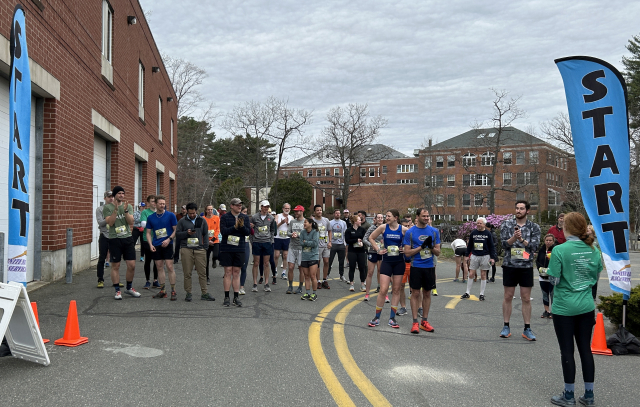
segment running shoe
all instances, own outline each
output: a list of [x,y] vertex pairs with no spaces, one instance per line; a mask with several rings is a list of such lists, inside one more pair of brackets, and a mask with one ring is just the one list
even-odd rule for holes
[[574,392],[569,392],[563,391],[563,393],[559,395],[551,397],[551,403],[555,405],[562,406],[571,406],[576,405],[576,403],[575,399],[572,393]]
[[330,287],[328,283],[329,282],[325,280],[325,281],[322,282],[322,288],[325,289],[330,289]]
[[390,318],[388,322],[388,325],[393,328],[398,329],[399,327],[399,325],[395,319],[396,318]]
[[310,301],[316,301],[317,299],[317,294],[311,294],[309,298]]
[[481,294],[479,297],[479,301],[483,301],[485,300],[485,296]]
[[459,282],[459,280],[460,279],[457,278],[453,279],[453,282]]
[[291,286],[289,286],[286,292],[286,294],[292,294],[293,292],[293,287]]
[[438,296],[437,289],[435,289],[435,288],[431,290],[432,295],[434,296]]
[[233,301],[233,305],[238,307],[242,307],[242,303],[240,301],[237,297],[234,297]]
[[312,297],[307,293],[305,293],[305,294],[301,296],[301,300],[308,300]]
[[302,294],[303,288],[302,290],[302,285],[300,285],[296,291],[296,294]]
[[252,292],[256,292],[258,291],[257,284],[254,284],[252,288]]
[[553,315],[550,311],[548,317],[550,319],[554,318],[553,317]]
[[418,310],[418,314],[417,312],[419,318],[422,318],[423,316],[423,309],[421,306]]
[[464,299],[469,299],[470,297],[469,293],[466,293],[464,294],[459,298]]
[[244,288],[240,288],[239,293],[239,295],[244,295],[246,294]]
[[97,285],[97,288],[104,288],[104,281],[99,281]]
[[360,290],[361,292],[365,292],[366,291],[366,287],[365,284],[361,284]]
[[272,281],[272,285],[277,285],[277,278],[274,276],[273,275]]
[[207,285],[210,285],[210,279],[211,278],[207,277]]
[[466,279],[462,279],[461,282],[464,283],[467,281]]
[[158,281],[156,280],[155,280],[152,285],[152,288],[159,288],[161,287]]
[[215,298],[208,293],[206,293],[201,295],[201,300],[210,301],[215,301]]
[[374,327],[379,326],[380,323],[379,318],[373,318],[368,324],[369,327]]
[[351,284],[349,290],[349,291],[353,291],[352,292],[356,290],[354,290],[354,286],[355,285]]
[[281,279],[286,280],[288,280],[287,276],[284,270],[281,274]]
[[264,279],[262,278],[264,277],[260,277],[258,284],[263,284]]
[[271,289],[268,283],[267,282],[264,286],[264,291],[267,292],[271,292]]
[[192,293],[187,293],[185,297],[185,301],[190,302],[192,301]]
[[166,291],[162,290],[161,290],[152,297],[155,298],[166,298],[167,296],[167,295]]
[[390,301],[387,295],[385,298],[385,303],[390,303]]
[[503,328],[500,334],[500,337],[503,338],[509,338],[511,335],[510,331],[510,327],[508,326],[503,326]]
[[342,276],[340,277],[342,281],[346,283],[350,283],[350,282],[346,277]]
[[120,291],[116,291],[115,296],[114,295],[115,300],[122,300],[122,296]]
[[412,325],[411,331],[410,332],[414,334],[419,334],[419,323],[415,322]]
[[322,289],[322,282],[318,281],[317,285],[317,289]]
[[177,299],[177,293],[175,291],[171,291],[170,300],[171,301],[176,301]]
[[150,281],[146,281],[145,286],[144,284],[143,288],[149,290],[151,287],[151,283]]
[[521,336],[529,341],[536,341],[536,338],[531,328],[525,328]]
[[541,316],[541,318],[548,318],[549,316],[549,312],[545,310]]
[[397,309],[396,315],[401,316],[405,315],[407,314],[407,310],[406,307],[401,307]]
[[223,306],[228,307],[230,307],[230,299],[229,297],[225,297],[224,301],[223,302]]
[[139,293],[132,287],[132,288],[125,290],[125,293],[135,298],[137,298],[141,297],[141,294]]
[[106,268],[109,267],[110,267],[110,266],[109,262],[105,262],[104,268],[105,266]]
[[140,262],[144,262],[144,257],[140,257]]
[[493,277],[488,280],[493,283],[495,282],[495,278]]
[[595,402],[594,395],[593,391],[585,391],[585,392],[584,396],[579,396],[578,400],[582,405],[589,406],[595,406]]
[[376,291],[375,289],[375,293],[379,293],[380,291],[380,286],[377,286]]
[[366,294],[364,298],[364,301],[369,301],[369,294]]
[[428,332],[434,332],[434,329],[428,321],[424,321],[423,319],[420,324],[420,329],[424,330]]

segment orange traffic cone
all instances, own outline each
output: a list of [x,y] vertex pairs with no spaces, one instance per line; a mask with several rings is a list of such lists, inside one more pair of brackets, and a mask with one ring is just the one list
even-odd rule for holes
[[[36,302],[31,302],[31,306],[34,313],[34,314],[38,328],[40,328],[39,321],[37,306]],[[43,343],[47,343],[51,341],[48,339],[43,339]]]
[[607,348],[606,338],[602,313],[597,313],[596,323],[592,339],[591,348],[593,354],[606,355],[612,356],[612,351]]
[[64,337],[53,342],[57,345],[73,347],[89,342],[87,337],[81,337],[80,334],[78,318],[77,313],[76,301],[72,300],[70,303],[65,330]]

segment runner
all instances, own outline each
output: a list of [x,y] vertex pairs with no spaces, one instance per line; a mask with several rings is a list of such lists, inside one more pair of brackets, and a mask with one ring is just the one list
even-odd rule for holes
[[327,218],[323,217],[323,210],[321,205],[314,205],[313,221],[317,224],[319,236],[319,261],[321,258],[323,264],[322,273],[322,277],[321,279],[320,268],[318,265],[317,288],[319,289],[323,288],[330,289],[327,279],[330,270],[329,267],[329,263],[331,244],[331,229],[330,222]]
[[218,209],[219,211],[219,216],[221,217],[225,214],[227,213],[226,205],[224,204],[220,204]]
[[209,241],[206,254],[206,275],[207,285],[210,285],[210,257],[211,259],[212,270],[216,268],[216,261],[219,254],[219,250],[220,218],[215,212],[213,205],[210,204],[205,207],[205,219],[207,223],[208,237]]
[[192,272],[194,264],[198,275],[201,292],[201,300],[212,301],[216,300],[208,293],[207,286],[207,274],[206,259],[209,243],[208,222],[197,214],[197,206],[194,202],[187,205],[187,216],[183,217],[178,223],[176,234],[180,239],[181,243],[181,259],[184,276],[184,286],[186,293],[185,301],[189,302],[192,301]]
[[[345,232],[348,228],[352,227],[350,220],[350,213],[348,209],[344,209],[343,214],[343,219],[346,225]],[[349,265],[348,256],[348,247],[349,246],[345,245],[345,249],[346,267],[350,266]],[[348,279],[343,277],[342,281],[349,283]]]
[[268,282],[269,268],[269,260],[273,250],[272,240],[276,230],[273,216],[269,213],[270,203],[266,200],[260,201],[260,212],[255,214],[251,218],[251,227],[254,228],[255,233],[253,237],[252,247],[253,261],[253,286],[252,291],[257,292],[258,272],[260,261],[262,257],[264,268],[264,291],[270,293],[271,289]]
[[165,264],[169,272],[169,280],[171,287],[171,301],[175,301],[178,298],[175,290],[176,277],[172,260],[173,256],[173,249],[171,242],[175,239],[177,222],[176,216],[171,212],[165,210],[166,206],[166,198],[161,195],[155,196],[156,208],[156,212],[147,217],[146,226],[147,241],[151,242],[151,250],[154,261],[159,272],[159,277],[160,291],[152,298],[167,298],[165,286],[166,279],[165,270]]
[[290,221],[294,219],[290,214],[291,206],[289,203],[285,203],[282,208],[283,212],[275,217],[277,228],[277,233],[274,237],[274,258],[276,266],[277,267],[282,252],[281,269],[282,267],[281,278],[285,280],[287,279],[287,275],[286,271],[288,267],[284,267],[287,262],[287,258],[290,241],[288,234],[288,225]]
[[344,276],[344,260],[346,255],[346,251],[344,239],[344,234],[347,229],[347,223],[340,219],[340,210],[337,208],[334,212],[334,219],[330,221],[331,239],[331,244],[329,264],[329,269],[331,269],[334,259],[337,253],[339,266],[339,277],[340,281],[348,281]]
[[[437,265],[438,261],[437,255],[434,255],[433,261],[434,267],[434,269],[437,269]],[[432,295],[434,296],[438,296],[437,290],[435,284],[432,290]],[[433,227],[432,220],[432,219],[429,215],[428,220],[428,225],[432,227]],[[417,217],[414,224],[415,225],[417,225]],[[422,307],[419,311],[420,315],[422,312]],[[436,273],[436,282],[437,280],[437,271]]]
[[362,210],[359,210],[357,213],[358,217],[359,215],[361,219],[361,226],[366,232],[371,226],[372,225],[368,223],[366,217],[367,219],[367,215],[366,211]]
[[[174,264],[178,263],[179,259],[181,242],[180,243],[179,239],[175,239]],[[182,205],[180,213],[176,215],[176,217],[177,221],[180,221],[187,213],[186,205]]]
[[[406,302],[405,285],[409,282],[411,266],[411,258],[405,254],[403,257],[405,264],[404,272],[401,284],[400,291],[400,306],[395,314],[398,316],[402,316],[407,314]],[[405,217],[401,221],[402,226],[408,229],[414,226],[410,218]]]
[[494,232],[495,226],[488,222],[487,221],[486,226],[487,230],[491,233],[492,237],[493,244],[496,252],[496,257],[494,262],[491,266],[491,278],[488,278],[488,281],[493,282],[491,283],[495,282],[496,267],[496,263],[498,260],[498,254],[499,256],[498,249],[497,238]]
[[553,234],[547,234],[544,239],[544,245],[541,246],[536,259],[536,264],[539,274],[539,283],[542,293],[543,306],[545,310],[541,316],[541,318],[552,318],[552,314],[550,311],[550,301],[553,297],[553,286],[550,282],[547,272],[552,251],[557,245]]
[[547,234],[552,234],[554,237],[558,245],[563,244],[566,240],[563,231],[564,220],[565,214],[561,213],[557,215],[557,224],[553,226],[548,230]]
[[238,198],[233,198],[230,202],[230,211],[221,216],[220,223],[222,238],[220,245],[219,261],[225,272],[223,284],[225,293],[225,297],[223,305],[229,307],[231,303],[229,295],[231,286],[233,286],[234,292],[233,304],[241,308],[242,304],[238,299],[240,284],[240,272],[244,262],[245,248],[245,243],[246,237],[250,235],[250,220],[248,216],[240,213],[242,208],[242,201]]
[[306,292],[300,299],[314,301],[317,299],[316,289],[317,285],[317,271],[319,259],[319,241],[318,224],[311,218],[305,218],[303,225],[304,229],[300,233],[299,239],[302,248],[301,261],[299,268],[305,279],[305,286]]
[[467,289],[460,299],[466,299],[470,298],[470,291],[476,276],[477,269],[481,271],[481,289],[479,298],[480,302],[485,300],[484,292],[486,287],[488,270],[495,262],[496,255],[492,235],[486,228],[486,219],[483,217],[478,217],[476,224],[477,229],[472,231],[469,238],[469,244],[467,248],[466,255],[470,255],[470,265],[469,276],[467,282]]
[[135,270],[136,254],[130,228],[133,223],[132,206],[125,201],[125,190],[120,186],[116,186],[112,192],[116,202],[104,205],[103,212],[106,222],[109,226],[109,249],[111,257],[111,277],[115,293],[115,300],[121,300],[119,267],[122,259],[126,261],[126,287],[125,292],[135,298],[142,296],[132,286]]
[[[157,267],[153,258],[153,253],[147,240],[147,235],[146,230],[142,235],[142,244],[144,256],[145,257],[144,268],[146,282],[143,288],[147,289],[154,288],[160,288],[160,285],[158,281],[158,274]],[[150,215],[154,214],[156,210],[155,195],[149,195],[147,198],[147,205],[140,215],[141,223],[141,227],[146,228],[147,219]],[[153,269],[154,279],[152,284],[150,280],[150,272],[151,264],[153,264]]]
[[509,323],[512,311],[512,303],[516,286],[520,284],[520,295],[522,302],[522,312],[524,323],[524,330],[522,336],[529,341],[535,341],[536,337],[530,327],[531,307],[530,295],[533,284],[533,260],[540,242],[540,229],[538,225],[528,220],[527,215],[530,209],[530,204],[524,200],[518,200],[515,205],[515,218],[506,221],[502,224],[500,233],[504,250],[503,269],[503,278],[504,294],[503,309],[504,325],[499,337],[506,338],[511,336]]
[[[134,246],[138,244],[138,241],[144,232],[144,230],[141,226],[141,210],[146,206],[144,202],[142,202],[137,205],[136,206],[133,214],[134,222],[132,231],[132,235]],[[141,245],[141,256],[140,261],[143,262],[143,251]]]
[[[380,317],[384,303],[384,298],[387,293],[390,281],[392,282],[392,294],[390,318],[388,324],[393,328],[400,328],[395,319],[396,312],[398,307],[402,277],[404,273],[404,265],[402,249],[402,242],[403,236],[406,231],[398,222],[399,216],[398,210],[394,209],[390,209],[386,214],[386,225],[381,225],[370,235],[369,240],[376,251],[383,256],[380,277],[381,289],[380,294],[377,299],[375,317],[367,324],[371,327],[378,326]],[[381,233],[384,237],[384,247],[378,246],[376,239]]]
[[465,241],[458,238],[451,243],[451,247],[455,254],[456,268],[454,282],[459,282],[459,276],[461,267],[463,272],[463,277],[462,282],[465,283],[468,273],[466,258],[467,245]]
[[[368,260],[368,271],[366,280],[364,301],[368,301],[371,285],[373,273],[377,267],[377,280],[378,284],[376,292],[380,292],[380,268],[382,260],[382,256],[378,255],[378,254],[370,243],[369,238],[372,232],[379,226],[383,224],[384,220],[384,215],[380,213],[374,216],[374,224],[369,228],[365,234],[364,241],[365,244],[368,248],[368,252],[367,256]],[[379,235],[376,241],[379,247],[383,247],[383,235]]]
[[[431,301],[432,290],[436,285],[435,264],[435,256],[440,255],[440,236],[438,230],[428,224],[430,217],[426,208],[419,208],[416,212],[416,226],[412,226],[404,235],[403,243],[405,256],[412,258],[409,284],[411,291],[411,306],[413,321],[411,333],[418,334],[420,329],[434,333],[434,329],[428,321],[428,317]],[[418,320],[419,315],[418,311],[419,305],[423,309],[420,324]]]
[[366,266],[367,258],[363,241],[366,230],[361,227],[362,218],[358,215],[351,215],[350,220],[352,226],[347,229],[344,236],[344,239],[350,249],[348,253],[349,261],[349,278],[350,286],[349,291],[354,291],[355,268],[358,267],[361,284],[360,291],[366,291],[365,285],[367,270]]
[[104,273],[105,263],[109,246],[109,229],[103,214],[103,210],[106,204],[112,204],[114,198],[111,191],[108,191],[103,193],[104,200],[104,204],[98,207],[95,213],[100,232],[98,243],[99,251],[99,257],[97,267],[97,277],[98,281],[97,288],[104,288]]
[[[248,239],[246,239],[245,246],[244,256],[244,260],[243,264],[241,268],[240,279],[240,284],[239,295],[246,295],[244,285],[246,281],[246,274],[247,267],[249,263],[251,251],[251,244]],[[246,206],[242,205],[241,213],[248,216],[248,210]],[[253,229],[251,229],[251,234],[253,234]]]
[[[294,209],[294,219],[289,222],[288,231],[288,235],[291,239],[289,248],[287,262],[288,260],[288,274],[289,286],[286,292],[288,294],[293,294],[294,268],[296,265],[300,268],[302,252],[302,248],[299,237],[300,233],[304,228],[304,216],[303,218],[304,207],[298,204]],[[301,281],[296,294],[302,294],[302,279],[303,275],[300,271]]]

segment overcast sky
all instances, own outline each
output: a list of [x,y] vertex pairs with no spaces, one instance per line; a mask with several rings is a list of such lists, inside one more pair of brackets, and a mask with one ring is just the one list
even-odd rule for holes
[[[513,97],[521,97],[519,105],[528,115],[514,124],[525,131],[567,110],[561,78],[553,59],[574,55],[587,55],[602,59],[622,70],[621,58],[628,53],[625,47],[631,37],[640,34],[640,2],[628,0],[590,1],[391,1],[313,1],[259,0],[241,1],[139,0],[145,12],[149,13],[151,29],[160,51],[176,58],[184,58],[205,69],[209,75],[200,90],[207,99],[215,102],[219,110],[225,112],[248,100],[263,101],[270,96],[289,100],[290,106],[314,111],[314,124],[307,129],[312,134],[319,134],[329,108],[350,103],[368,103],[372,115],[381,115],[389,120],[378,141],[410,155],[429,136],[442,141],[466,131],[477,121],[486,121],[492,113],[493,88],[508,91]],[[214,125],[217,135],[228,136],[218,125]]]

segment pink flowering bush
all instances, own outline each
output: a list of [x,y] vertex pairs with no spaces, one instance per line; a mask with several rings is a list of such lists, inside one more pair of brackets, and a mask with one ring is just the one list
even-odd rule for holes
[[[492,214],[485,216],[487,222],[492,224],[494,227],[493,231],[499,240],[500,234],[500,228],[503,223],[507,220],[513,218],[513,215],[499,215]],[[472,231],[476,229],[476,220],[463,223],[458,230],[458,238],[465,240],[467,239]]]

